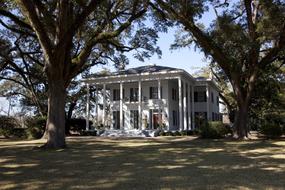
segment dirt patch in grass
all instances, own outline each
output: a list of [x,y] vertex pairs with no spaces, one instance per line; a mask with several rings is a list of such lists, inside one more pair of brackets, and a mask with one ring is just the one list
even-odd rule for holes
[[204,140],[187,137],[132,138],[119,139],[96,137],[67,137],[68,147],[67,149],[45,151],[32,148],[41,144],[43,140],[31,141],[12,141],[0,139],[0,189],[285,189],[285,141],[262,141],[258,140],[248,141],[213,140]]

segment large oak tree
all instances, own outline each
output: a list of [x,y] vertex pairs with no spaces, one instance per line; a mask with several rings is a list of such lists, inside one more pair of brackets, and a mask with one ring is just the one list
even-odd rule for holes
[[[8,36],[10,42],[22,35],[22,46],[29,50],[29,44],[39,48],[43,57],[43,71],[47,78],[48,90],[48,115],[46,131],[47,131],[47,142],[44,147],[51,148],[58,148],[66,146],[65,139],[65,110],[66,90],[75,76],[97,63],[94,59],[96,60],[104,55],[109,57],[115,54],[115,49],[120,52],[141,49],[136,56],[140,59],[147,57],[155,52],[160,53],[158,49],[153,46],[156,42],[157,35],[154,30],[148,28],[139,21],[143,20],[148,8],[148,1],[134,0],[127,1],[123,0],[114,1],[110,0],[80,0],[76,1],[64,0],[43,1],[23,0],[18,0],[14,1],[7,1],[1,2],[0,14],[2,27],[13,34]],[[29,43],[25,40],[30,39]]]
[[[195,0],[158,0],[153,2],[152,7],[161,14],[159,14],[160,19],[170,20],[182,27],[186,32],[177,42],[177,46],[184,47],[195,43],[205,54],[209,58],[221,68],[232,85],[234,94],[238,109],[235,115],[235,125],[238,137],[243,138],[247,136],[247,129],[248,113],[255,84],[261,72],[267,65],[275,62],[284,60],[285,38],[285,2],[280,0],[269,1],[265,0],[244,0],[240,1],[214,0],[203,1]],[[208,28],[202,25],[199,21],[203,14],[211,8],[216,12],[216,17]]]

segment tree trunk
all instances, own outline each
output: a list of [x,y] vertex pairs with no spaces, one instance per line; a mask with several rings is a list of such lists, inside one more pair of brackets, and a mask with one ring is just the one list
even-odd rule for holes
[[248,105],[246,104],[240,104],[238,107],[238,109],[235,115],[235,127],[237,134],[237,135],[239,139],[243,139],[248,137],[247,123],[248,119]]
[[43,146],[46,148],[63,148],[66,146],[65,139],[65,107],[66,89],[64,85],[64,80],[60,80],[50,79],[49,82],[48,108],[48,115],[46,129],[47,143]]

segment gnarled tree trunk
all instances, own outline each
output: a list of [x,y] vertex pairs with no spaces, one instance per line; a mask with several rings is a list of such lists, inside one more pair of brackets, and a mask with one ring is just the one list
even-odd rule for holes
[[245,104],[239,104],[238,106],[238,110],[236,111],[235,118],[235,127],[237,135],[239,139],[243,139],[248,137],[247,123],[248,119],[248,105],[244,103]]
[[66,146],[65,139],[65,107],[66,93],[66,89],[64,84],[64,80],[60,78],[57,79],[48,77],[50,78],[49,83],[48,105],[48,115],[46,129],[46,133],[47,141],[44,147],[49,148],[63,148]]

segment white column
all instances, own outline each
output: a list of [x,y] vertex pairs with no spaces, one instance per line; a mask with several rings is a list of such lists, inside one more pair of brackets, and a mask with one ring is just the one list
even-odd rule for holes
[[187,118],[186,115],[187,109],[186,105],[187,107],[186,102],[186,83],[184,80],[183,85],[184,83],[183,88],[183,114],[184,124],[183,129],[184,131],[187,127]]
[[99,123],[99,105],[98,107],[99,103],[98,100],[99,102],[99,89],[97,84],[96,89],[96,96],[95,94],[96,98],[96,124],[98,127]]
[[86,112],[86,130],[89,130],[89,125],[90,111],[90,89],[89,84],[86,85],[87,89],[87,97]]
[[188,116],[188,126],[187,130],[190,130],[191,128],[192,123],[191,118],[191,106],[192,108],[191,99],[191,84],[188,84],[188,98],[187,96],[188,102],[188,106],[187,104],[188,108],[187,106]]
[[192,101],[191,99],[192,109],[192,130],[195,129],[195,109],[194,94],[194,86],[193,84],[191,89],[192,97]]
[[125,128],[124,127],[123,124],[124,126],[123,119],[123,84],[124,83],[120,82],[120,128],[121,130]]
[[206,99],[207,103],[206,101],[207,107],[207,119],[209,122],[210,118],[210,110],[209,112],[210,108],[209,110],[210,98],[210,93],[208,84],[206,84]]
[[138,100],[139,102],[138,107],[139,121],[139,128],[141,131],[142,127],[142,100],[141,95],[142,97],[141,84],[141,80],[139,80],[138,83]]
[[110,99],[109,104],[110,104],[109,107],[109,116],[111,121],[110,124],[110,129],[113,130],[114,130],[114,122],[113,107],[113,102],[111,98],[112,98],[111,93],[112,95],[112,91],[110,88],[109,93],[109,99],[110,97],[109,101]]
[[182,111],[183,113],[182,102],[182,83],[181,78],[178,78],[178,86],[179,96],[178,94],[179,98],[178,96],[179,100],[179,130],[182,130],[183,128],[183,117],[182,113],[183,115]]
[[161,122],[162,118],[162,116],[161,112],[162,114],[161,109],[161,81],[159,78],[158,83],[158,106],[159,116],[161,116],[161,117],[159,121],[159,126],[161,126],[162,122],[161,124],[162,120]]
[[103,110],[102,119],[103,127],[105,127],[106,113],[106,84],[103,84]]

